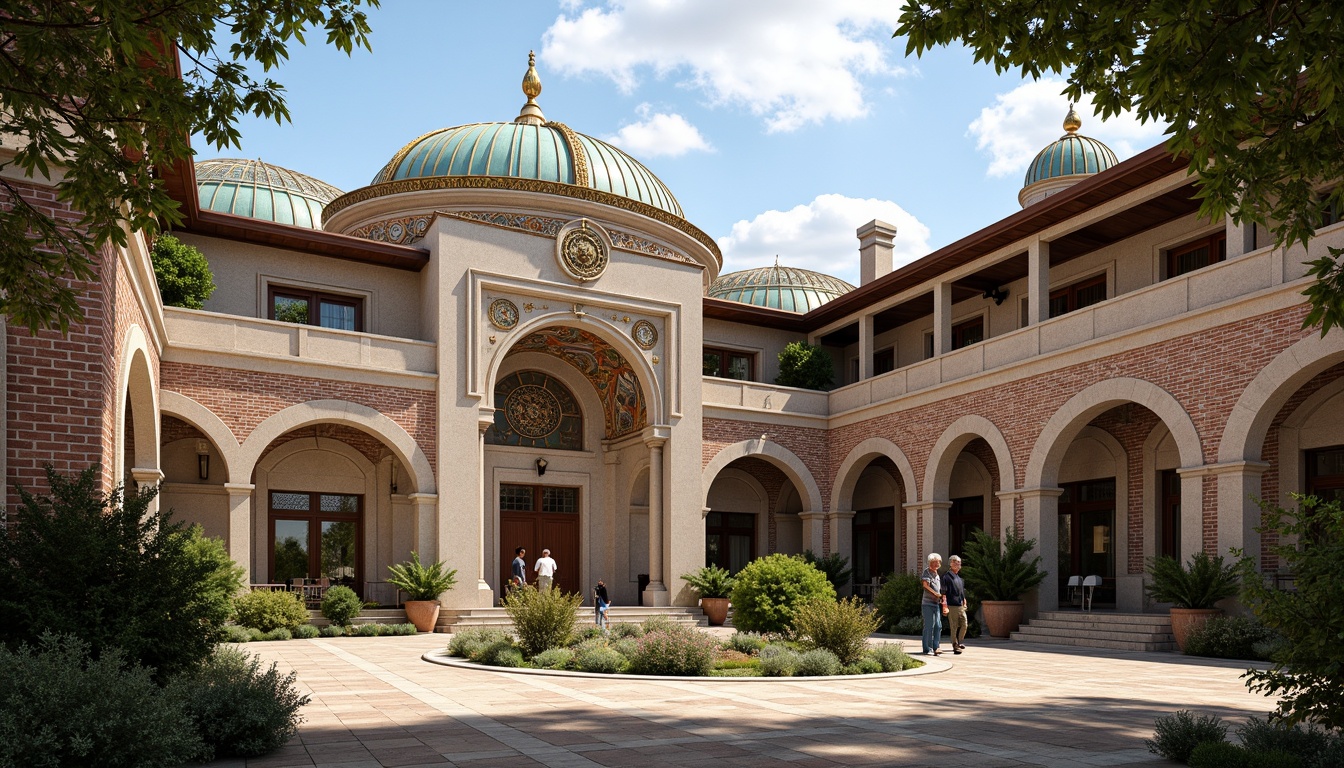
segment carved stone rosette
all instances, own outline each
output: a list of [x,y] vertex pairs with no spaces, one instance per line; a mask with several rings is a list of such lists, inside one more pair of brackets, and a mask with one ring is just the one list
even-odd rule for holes
[[580,282],[587,282],[601,277],[609,263],[610,238],[602,228],[586,219],[581,219],[565,225],[557,235],[557,257],[560,268],[570,277]]

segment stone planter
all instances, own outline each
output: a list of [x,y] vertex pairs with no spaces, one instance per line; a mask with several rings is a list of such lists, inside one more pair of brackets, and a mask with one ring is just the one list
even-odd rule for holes
[[1018,629],[1022,621],[1025,609],[1023,601],[990,601],[986,600],[981,603],[989,636],[1000,638],[1007,638],[1010,634]]
[[418,632],[432,632],[436,624],[440,610],[440,603],[436,600],[413,601],[407,600],[404,605],[407,621],[414,624]]
[[729,598],[701,598],[700,605],[706,616],[709,624],[715,626],[721,626],[725,623],[730,603]]
[[1187,640],[1191,633],[1201,627],[1212,618],[1222,614],[1222,610],[1217,608],[1202,609],[1182,608],[1172,607],[1170,611],[1170,619],[1172,632],[1178,649],[1184,652]]

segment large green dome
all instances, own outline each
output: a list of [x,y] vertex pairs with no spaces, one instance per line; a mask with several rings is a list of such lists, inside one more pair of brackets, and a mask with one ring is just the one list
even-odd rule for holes
[[489,178],[531,180],[584,187],[644,203],[681,218],[684,212],[667,186],[638,161],[610,144],[576,132],[559,123],[494,122],[470,124],[442,129],[417,138],[399,150],[372,180],[373,185],[396,181],[437,177],[479,177],[486,186]]
[[256,160],[236,159],[211,159],[195,162],[195,171],[199,203],[202,209],[320,230],[324,206],[344,193],[339,189],[307,175]]
[[787,311],[806,313],[854,289],[853,285],[834,277],[809,270],[776,265],[734,272],[718,277],[711,285],[708,292],[709,297]]

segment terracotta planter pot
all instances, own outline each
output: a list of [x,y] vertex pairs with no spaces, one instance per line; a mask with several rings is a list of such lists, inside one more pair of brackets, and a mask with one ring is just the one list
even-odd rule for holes
[[706,615],[710,625],[721,626],[725,623],[730,602],[729,598],[701,598],[700,603],[702,609]]
[[415,625],[418,632],[433,632],[440,610],[440,604],[437,600],[417,601],[407,601],[404,604],[407,621]]
[[1023,601],[982,601],[982,607],[988,632],[992,637],[1005,638],[1018,629],[1022,621],[1025,609]]
[[1184,652],[1188,637],[1196,630],[1201,627],[1213,617],[1221,615],[1223,611],[1217,608],[1205,609],[1195,609],[1174,607],[1169,610],[1172,632],[1178,649]]

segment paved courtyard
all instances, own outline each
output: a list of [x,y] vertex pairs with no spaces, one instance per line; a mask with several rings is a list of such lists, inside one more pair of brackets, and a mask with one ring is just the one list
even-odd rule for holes
[[1188,658],[1172,653],[1116,653],[989,640],[975,641],[962,656],[944,655],[951,667],[942,672],[901,678],[782,682],[642,681],[531,676],[452,668],[421,661],[420,654],[445,647],[447,635],[422,635],[414,637],[348,638],[249,644],[247,649],[298,673],[301,687],[312,695],[300,733],[285,749],[259,760],[214,762],[214,768],[486,766],[637,766],[982,766],[1173,765],[1148,753],[1143,744],[1156,716],[1184,708],[1214,712],[1234,721],[1268,710],[1268,699],[1248,693],[1239,677],[1245,664]]

